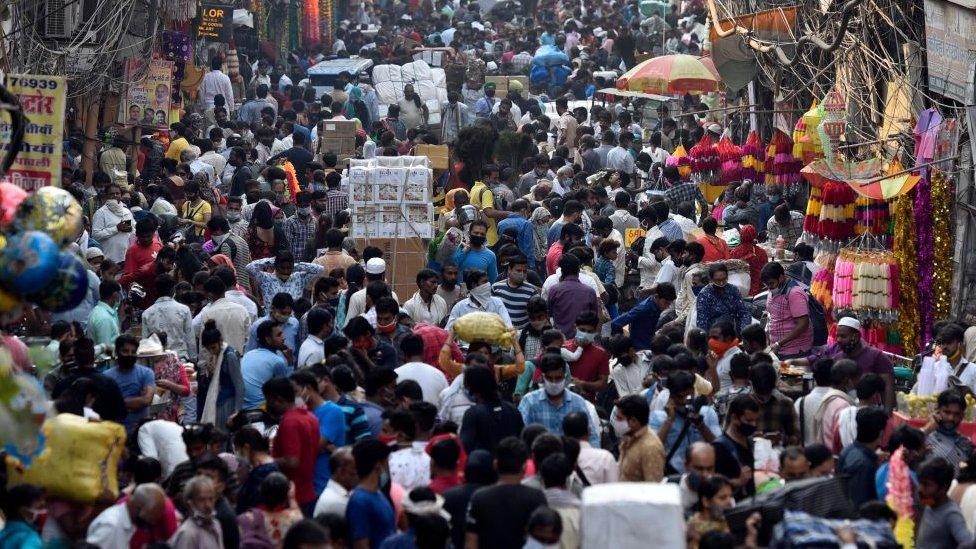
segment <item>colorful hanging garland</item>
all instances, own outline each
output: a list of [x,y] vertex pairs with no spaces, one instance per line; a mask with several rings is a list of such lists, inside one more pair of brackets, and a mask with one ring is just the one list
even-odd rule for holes
[[692,161],[684,147],[679,144],[665,162],[665,166],[672,166],[677,167],[680,178],[684,181],[687,181],[691,174],[692,170]]
[[933,211],[930,174],[925,174],[920,180],[916,188],[914,207],[914,217],[917,243],[918,265],[919,310],[921,315],[920,336],[922,345],[927,344],[931,339],[931,327],[934,321],[934,301],[933,288],[935,239],[933,233]]
[[767,162],[772,158],[772,169],[767,164],[767,183],[775,183],[783,187],[785,196],[794,196],[798,190],[801,177],[800,172],[803,166],[802,162],[794,158],[792,153],[793,143],[789,136],[781,131],[776,130],[771,141],[767,155]]
[[759,182],[764,173],[764,162],[766,158],[765,150],[762,145],[759,135],[757,131],[751,131],[748,135],[746,141],[741,150],[742,156],[742,166],[741,179],[755,182]]
[[886,201],[874,199],[859,195],[855,202],[855,234],[858,235],[869,233],[878,236],[885,235],[888,231],[890,223],[889,206]]
[[691,160],[691,164],[692,170],[698,183],[709,184],[713,183],[717,178],[721,164],[719,153],[711,138],[707,132],[706,132],[697,144],[692,147],[688,154]]
[[894,199],[892,215],[895,221],[894,226],[893,252],[899,267],[898,286],[899,300],[899,313],[896,325],[901,338],[904,354],[911,356],[918,352],[920,310],[919,295],[919,265],[913,209],[913,200],[909,192]]
[[903,456],[905,450],[902,446],[892,454],[889,464],[889,474],[886,486],[888,491],[886,502],[895,513],[897,517],[894,533],[897,542],[905,549],[913,549],[915,536],[915,524],[913,519],[914,509],[914,495],[915,491],[910,476],[910,470]]
[[741,180],[743,172],[743,160],[742,149],[733,143],[730,137],[724,136],[719,141],[715,148],[717,150],[720,162],[720,174],[718,180],[719,185],[727,185],[732,182]]
[[953,198],[954,194],[951,182],[942,171],[933,171],[931,185],[932,223],[932,231],[934,243],[934,266],[932,275],[933,281],[932,291],[933,297],[933,309],[934,319],[945,319],[951,316],[951,289],[953,266],[953,241],[952,218]]
[[871,250],[843,249],[839,254],[835,264],[832,298],[832,303],[837,315],[842,317],[845,312],[853,313],[861,319],[871,319],[886,323],[893,321],[897,317],[898,299],[898,265],[895,257],[891,252]]

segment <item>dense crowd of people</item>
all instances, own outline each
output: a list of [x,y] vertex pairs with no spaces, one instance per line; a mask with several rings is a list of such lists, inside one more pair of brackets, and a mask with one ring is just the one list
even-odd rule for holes
[[[694,95],[653,110],[624,98],[607,107],[575,105],[613,81],[605,72],[632,67],[639,56],[701,52],[705,18],[702,3],[690,2],[644,16],[636,0],[583,6],[533,0],[481,14],[478,1],[362,4],[339,26],[332,46],[296,51],[285,64],[264,58],[241,66],[245,86],[232,85],[216,57],[183,121],[142,139],[128,157],[119,131],[107,131],[94,173],[68,169],[65,186],[84,207],[87,229],[74,245],[88,266],[88,298],[74,310],[53,314],[36,309],[6,327],[4,346],[24,347],[19,336],[47,336],[55,368],[40,373],[54,412],[119,423],[127,432],[119,499],[87,505],[50,496],[31,484],[6,486],[0,548],[61,547],[248,548],[281,547],[457,548],[580,547],[584,489],[614,482],[674,483],[679,490],[689,548],[758,547],[763,523],[758,513],[733,530],[725,514],[739,502],[813,478],[843,477],[850,503],[860,516],[894,525],[895,514],[885,503],[890,456],[899,450],[912,473],[918,548],[950,548],[972,543],[976,519],[973,443],[959,428],[976,382],[976,330],[945,321],[938,326],[936,352],[946,356],[961,383],[938,396],[937,411],[923,430],[898,423],[892,360],[862,339],[859,320],[841,317],[828,341],[807,289],[818,266],[802,229],[803,199],[774,184],[736,181],[713,203],[665,161],[676,145],[691,146],[706,133],[743,140],[738,114],[715,115]],[[321,121],[357,120],[357,157],[407,155],[419,144],[450,144],[453,165],[433,182],[439,208],[425,269],[397,286],[417,288],[399,297],[383,250],[351,237],[350,190],[338,156],[324,148]],[[404,99],[380,116],[375,86],[366,75],[342,74],[331,92],[318,96],[304,72],[314,61],[355,53],[385,64],[408,60],[404,40],[452,48],[468,57],[466,82],[449,93],[438,125],[409,84]],[[538,45],[556,45],[572,62],[526,87],[512,80],[503,98],[483,75],[524,73]],[[511,331],[510,341],[461,340],[453,326],[473,312],[495,314]],[[812,374],[812,388],[798,393],[784,385],[779,371],[788,364]],[[836,539],[852,548],[865,533],[840,527]],[[495,152],[514,141],[518,163]],[[757,468],[759,449],[774,457]]]

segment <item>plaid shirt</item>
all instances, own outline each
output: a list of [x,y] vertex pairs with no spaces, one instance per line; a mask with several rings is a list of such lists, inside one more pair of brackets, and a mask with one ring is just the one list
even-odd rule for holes
[[798,430],[798,421],[792,400],[774,388],[768,401],[762,402],[754,392],[750,396],[760,405],[760,413],[757,423],[757,431],[761,433],[773,432],[784,434],[783,444],[787,445],[789,441],[797,436]]
[[289,242],[290,249],[296,261],[301,261],[305,260],[305,251],[306,243],[314,240],[316,228],[316,219],[310,215],[305,221],[296,214],[282,223],[282,229]]
[[785,227],[779,224],[774,216],[769,218],[766,229],[767,241],[774,243],[781,234],[784,239],[786,248],[792,249],[802,235],[803,231],[804,215],[796,211],[790,211],[791,219],[789,225]]
[[667,189],[664,194],[667,202],[671,211],[676,211],[679,203],[687,201],[690,202],[700,202],[705,203],[704,197],[698,185],[691,183],[681,183]]
[[[574,412],[579,412],[590,418],[586,403],[582,396],[567,389],[564,394],[564,399],[559,408],[554,407],[547,398],[546,392],[542,389],[538,389],[529,393],[520,401],[518,409],[522,415],[525,425],[536,423],[544,425],[548,432],[561,435],[563,431],[562,425],[564,417]],[[595,447],[599,447],[600,442],[599,438],[600,428],[590,420],[589,431],[589,443]]]
[[349,203],[349,198],[346,192],[335,189],[331,189],[326,192],[327,205],[325,209],[321,214],[333,219],[336,213],[347,208]]

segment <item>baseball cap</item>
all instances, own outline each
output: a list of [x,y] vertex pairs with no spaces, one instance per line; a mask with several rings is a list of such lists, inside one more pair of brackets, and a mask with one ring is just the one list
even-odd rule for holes
[[375,275],[384,273],[386,270],[386,265],[385,261],[381,258],[371,258],[366,264],[365,270],[366,274],[370,274]]

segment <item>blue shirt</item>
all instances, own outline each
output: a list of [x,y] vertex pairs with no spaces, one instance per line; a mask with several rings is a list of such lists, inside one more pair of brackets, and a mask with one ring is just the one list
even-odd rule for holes
[[383,493],[367,491],[360,487],[356,487],[351,494],[346,509],[346,519],[349,531],[349,539],[354,545],[357,540],[369,539],[371,549],[378,549],[384,540],[396,532],[393,507]]
[[[300,323],[294,316],[290,316],[286,322],[282,325],[282,329],[286,345],[293,351],[294,358],[297,359],[298,351],[300,347],[300,342],[298,338]],[[251,324],[248,340],[244,348],[245,353],[259,347],[259,339],[257,336],[257,330],[260,325],[271,318],[267,315],[258,319]]]
[[[119,388],[123,398],[126,399],[143,395],[147,387],[155,387],[155,372],[146,366],[136,364],[130,371],[122,371],[116,365],[105,371],[104,375],[114,381]],[[147,406],[140,410],[129,410],[124,422],[126,429],[131,430],[142,418],[146,417],[149,407]]]
[[653,296],[649,296],[624,313],[613,320],[611,326],[616,329],[621,329],[625,326],[630,326],[630,336],[635,349],[639,351],[649,349],[651,341],[656,332],[657,325],[661,312]]
[[[889,462],[884,462],[877,470],[875,476],[875,487],[879,500],[885,501],[888,491],[886,486],[889,474]],[[913,487],[917,487],[918,483],[918,478],[914,471],[909,469],[909,472]]]
[[489,282],[494,282],[497,277],[497,263],[495,253],[486,247],[479,249],[473,249],[465,250],[460,246],[456,251],[453,258],[458,270],[458,280],[463,280],[465,271],[472,269],[479,270],[487,273]]
[[531,222],[521,216],[515,215],[497,222],[497,233],[502,234],[509,228],[515,228],[517,232],[516,242],[519,248],[527,258],[530,270],[535,268],[534,243],[533,231]]
[[524,425],[535,423],[544,425],[548,432],[559,435],[563,434],[563,419],[572,412],[582,412],[589,420],[589,441],[592,446],[600,448],[600,442],[599,435],[600,431],[599,426],[594,424],[585,401],[583,397],[574,392],[566,390],[561,405],[557,408],[550,402],[544,389],[538,389],[527,394],[520,402],[518,408],[523,417]]
[[672,219],[669,218],[658,225],[658,227],[667,239],[671,242],[684,239],[684,233],[680,226]]
[[559,240],[561,236],[562,228],[565,224],[560,218],[554,221],[547,232],[547,249],[551,247],[555,242]]
[[477,117],[487,117],[491,115],[494,106],[495,98],[488,98],[486,95],[481,98],[474,104],[474,112]]
[[877,499],[877,495],[875,487],[875,477],[877,461],[877,456],[873,451],[857,441],[844,448],[839,457],[836,470],[838,475],[843,475],[849,477],[848,484],[849,496],[855,508],[859,508],[864,503]]
[[[337,404],[326,400],[322,405],[318,406],[313,412],[319,423],[320,436],[324,438],[337,447],[345,446],[345,416],[342,409]],[[317,456],[314,472],[314,488],[317,497],[323,491],[331,476],[329,464],[330,453],[322,452]]]
[[717,290],[713,284],[709,284],[700,290],[697,297],[697,326],[707,332],[715,321],[724,317],[735,324],[739,330],[749,325],[752,320],[751,314],[745,306],[742,299],[738,288],[731,284],[727,284],[722,291]]
[[264,401],[262,386],[269,380],[276,377],[283,377],[290,374],[290,370],[283,356],[263,347],[246,352],[241,361],[241,372],[244,384],[244,399],[242,409],[247,410],[259,407]]
[[343,394],[340,398],[337,403],[344,415],[346,429],[345,430],[345,441],[350,444],[368,437],[372,435],[368,421],[362,404]]
[[[685,461],[688,445],[695,442],[704,441],[703,436],[696,426],[691,425],[688,429],[679,446],[670,461],[671,466],[679,473],[685,473]],[[712,406],[703,406],[700,411],[704,424],[716,438],[721,436],[721,429],[717,415]],[[670,453],[684,425],[685,419],[676,414],[673,422],[664,442],[665,451]],[[648,426],[656,434],[667,418],[667,411],[657,410],[650,414]]]

